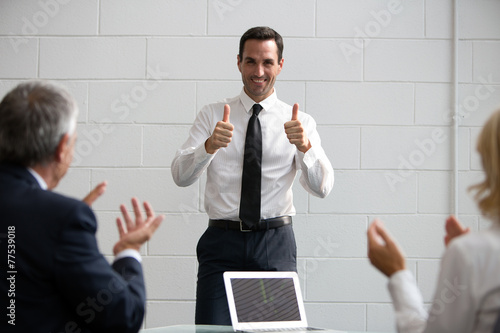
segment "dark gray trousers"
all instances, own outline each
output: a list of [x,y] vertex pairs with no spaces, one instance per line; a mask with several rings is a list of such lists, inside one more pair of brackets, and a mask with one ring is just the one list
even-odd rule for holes
[[286,225],[279,228],[260,231],[245,232],[208,227],[200,239],[197,246],[197,254],[199,265],[197,286],[195,323],[209,325],[231,325],[228,305],[222,276],[225,271],[296,271],[296,245],[292,225]]

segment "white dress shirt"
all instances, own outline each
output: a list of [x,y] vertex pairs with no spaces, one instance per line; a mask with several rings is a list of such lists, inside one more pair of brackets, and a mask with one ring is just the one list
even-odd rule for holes
[[[189,133],[188,139],[176,153],[171,169],[174,181],[179,186],[187,186],[193,184],[207,169],[207,182],[205,192],[205,208],[210,219],[219,219],[238,220],[241,189],[244,145],[248,121],[252,114],[252,106],[256,103],[242,90],[239,96],[206,106],[201,109]],[[292,185],[298,169],[301,169],[300,183],[310,193],[319,197],[326,197],[331,190],[334,182],[333,169],[322,147],[316,124],[311,116],[300,111],[298,117],[305,129],[312,146],[305,154],[301,152],[289,142],[284,129],[284,123],[291,120],[292,106],[280,101],[275,90],[271,96],[259,103],[263,108],[258,117],[262,127],[262,177],[261,214],[263,219],[295,214],[293,203]],[[229,104],[231,113],[229,121],[234,127],[232,140],[228,147],[220,149],[215,154],[208,154],[205,149],[205,142],[211,135],[218,121],[223,119],[224,104]]]
[[441,268],[432,305],[429,311],[425,310],[422,298],[411,273],[407,270],[398,272],[392,275],[388,285],[395,309],[398,332],[457,333],[465,332],[490,333],[500,312],[500,223],[496,223],[490,229],[475,233],[470,233],[453,240],[449,245],[441,261]]

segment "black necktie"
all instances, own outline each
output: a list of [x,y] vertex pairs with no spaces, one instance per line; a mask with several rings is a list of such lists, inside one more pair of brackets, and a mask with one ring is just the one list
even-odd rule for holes
[[242,185],[239,218],[250,228],[260,221],[261,195],[261,170],[262,148],[262,136],[260,122],[257,116],[263,107],[259,104],[254,104],[253,109],[253,113],[248,124],[245,143],[244,158],[242,178]]

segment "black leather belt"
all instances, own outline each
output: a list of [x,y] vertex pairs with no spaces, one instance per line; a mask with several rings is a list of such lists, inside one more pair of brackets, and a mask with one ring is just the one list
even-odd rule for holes
[[242,232],[246,232],[264,230],[272,229],[281,227],[292,223],[292,219],[291,216],[284,216],[262,220],[257,224],[251,228],[241,221],[237,221],[214,219],[209,219],[209,227],[214,227],[229,230],[238,230]]

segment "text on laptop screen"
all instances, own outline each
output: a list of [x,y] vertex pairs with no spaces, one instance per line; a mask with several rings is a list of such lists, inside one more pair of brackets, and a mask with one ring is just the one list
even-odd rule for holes
[[233,289],[236,310],[239,322],[252,322],[293,321],[300,321],[300,316],[298,304],[296,298],[294,283],[292,278],[232,278],[231,282]]

